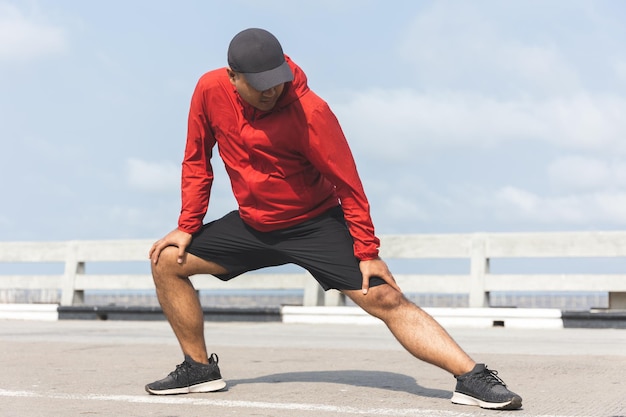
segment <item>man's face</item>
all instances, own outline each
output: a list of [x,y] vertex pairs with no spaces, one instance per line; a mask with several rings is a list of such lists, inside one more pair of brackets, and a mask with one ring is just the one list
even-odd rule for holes
[[262,91],[258,91],[248,84],[244,76],[229,69],[228,68],[228,73],[231,84],[235,87],[240,96],[243,100],[259,110],[268,111],[272,109],[276,104],[284,89],[284,83],[282,83],[269,89]]

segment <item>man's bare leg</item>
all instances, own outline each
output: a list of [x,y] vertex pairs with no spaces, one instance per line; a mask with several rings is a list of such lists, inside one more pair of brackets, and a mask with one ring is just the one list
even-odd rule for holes
[[382,320],[405,349],[419,359],[439,367],[455,375],[460,375],[472,370],[475,363],[460,347],[437,321],[416,305],[408,300],[399,292],[388,285],[384,284],[369,289],[368,293],[364,295],[361,290],[348,290],[343,292],[368,313]]
[[188,277],[197,274],[219,274],[227,272],[224,268],[214,263],[206,261],[187,253],[184,261],[181,265],[177,261],[178,253],[176,247],[167,247],[161,253],[157,264],[152,264],[152,273],[156,288],[157,296],[164,313],[171,326],[184,354],[190,356],[195,362],[208,363],[208,357],[204,335],[204,320],[202,308],[195,289]]

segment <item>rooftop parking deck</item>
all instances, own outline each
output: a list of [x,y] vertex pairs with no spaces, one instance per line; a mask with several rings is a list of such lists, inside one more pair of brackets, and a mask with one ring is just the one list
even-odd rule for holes
[[0,376],[0,415],[9,417],[102,416],[253,416],[280,417],[393,416],[454,417],[513,415],[517,417],[626,416],[626,383],[623,376],[626,366],[626,331],[617,329],[575,329],[449,328],[450,333],[478,361],[488,363],[524,400],[524,410],[512,412],[494,412],[449,403],[455,380],[444,371],[414,359],[402,349],[383,325],[309,324],[230,322],[206,322],[206,337],[210,349],[219,355],[222,373],[228,384],[224,392],[163,397],[147,395],[144,384],[163,377],[183,359],[167,321],[116,321],[74,320],[44,321],[0,320],[1,369]]

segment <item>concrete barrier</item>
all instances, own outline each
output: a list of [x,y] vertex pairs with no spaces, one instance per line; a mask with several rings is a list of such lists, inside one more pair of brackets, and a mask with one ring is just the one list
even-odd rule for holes
[[32,320],[47,321],[54,321],[58,319],[58,305],[54,304],[0,304],[0,319]]
[[[406,293],[469,294],[469,307],[475,308],[490,307],[490,292],[529,292],[536,291],[607,292],[610,309],[626,309],[626,273],[612,274],[595,273],[589,274],[493,274],[490,270],[490,262],[495,259],[548,258],[626,258],[626,232],[599,232],[526,233],[488,233],[433,235],[381,235],[381,256],[386,259],[468,259],[470,267],[464,274],[395,274],[398,282]],[[63,263],[63,274],[0,274],[0,291],[17,289],[61,291],[61,306],[84,305],[84,292],[91,290],[153,290],[153,283],[150,274],[119,273],[115,274],[86,274],[86,265],[92,262],[110,262],[147,261],[147,252],[153,240],[113,240],[109,241],[27,242],[0,242],[0,263]],[[192,278],[197,290],[226,289],[254,290],[263,289],[288,290],[295,289],[304,291],[303,306],[336,306],[345,304],[343,297],[336,291],[324,292],[310,275],[304,271],[299,273],[247,274],[246,278],[241,278],[225,283],[210,276],[201,275]]]
[[[423,308],[445,328],[488,328],[495,327],[520,328],[537,328],[554,329],[563,328],[562,312],[557,309],[526,309],[504,308]],[[380,320],[370,316],[358,307],[304,307],[286,306],[281,309],[283,322],[292,323],[317,324],[321,323],[330,324],[383,324]]]

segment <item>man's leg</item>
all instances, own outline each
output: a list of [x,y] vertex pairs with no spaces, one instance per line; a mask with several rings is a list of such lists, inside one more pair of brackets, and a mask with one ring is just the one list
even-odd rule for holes
[[469,372],[474,368],[475,363],[459,346],[445,330],[430,315],[408,300],[400,292],[385,284],[370,288],[368,294],[364,295],[361,290],[344,290],[343,292],[368,313],[382,320],[405,349],[417,358],[446,370],[456,376]]
[[160,253],[158,264],[152,264],[152,272],[158,299],[165,315],[169,322],[180,344],[183,354],[190,356],[194,361],[205,364],[209,362],[204,335],[204,323],[203,312],[196,291],[188,277],[197,274],[222,274],[227,272],[224,268],[214,263],[206,261],[187,252],[184,264],[178,264],[177,260],[178,254],[176,247],[167,247]]
[[479,406],[488,409],[517,409],[522,407],[522,397],[507,389],[506,384],[497,376],[497,372],[490,370],[483,364],[476,364],[432,317],[407,299],[399,292],[388,285],[384,284],[369,289],[367,294],[363,295],[361,290],[342,291],[370,314],[383,320],[396,338],[415,357],[446,370],[457,377],[457,383],[451,402],[458,404]]

